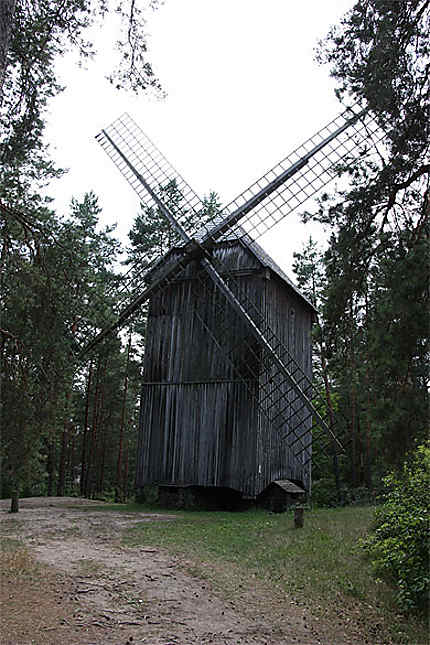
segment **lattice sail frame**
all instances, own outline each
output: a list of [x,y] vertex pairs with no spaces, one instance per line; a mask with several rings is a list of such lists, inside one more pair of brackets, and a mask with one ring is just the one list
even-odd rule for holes
[[[227,237],[252,241],[265,233],[316,193],[334,177],[339,163],[344,166],[354,162],[358,155],[366,154],[365,142],[373,145],[384,136],[369,113],[355,106],[349,108],[294,151],[223,209],[222,216],[203,229],[194,227],[195,218],[205,209],[202,201],[150,140],[128,115],[124,115],[95,137],[141,199],[149,206],[159,209],[183,238],[183,258],[147,288],[121,312],[116,327],[126,320],[158,289],[175,280],[186,267],[195,251],[189,243],[196,238],[202,250]],[[238,315],[248,319],[248,323],[258,331],[254,334],[264,346],[263,361],[260,355],[261,369],[270,375],[259,403],[261,411],[275,424],[280,444],[289,439],[289,446],[297,445],[296,456],[303,454],[306,462],[311,460],[311,443],[305,444],[300,429],[306,425],[303,421],[312,420],[312,426],[322,426],[327,432],[330,446],[342,447],[330,427],[329,419],[322,417],[319,410],[324,410],[323,400],[312,388],[312,384],[298,363],[267,323],[260,311],[240,294],[234,292],[235,282],[225,269],[211,259],[204,258],[206,268],[224,297],[219,299],[216,326],[207,329],[219,346],[223,348],[222,339],[231,318],[231,305],[236,303]],[[183,198],[184,210],[173,217],[160,195],[159,189],[173,181]],[[156,267],[161,256],[147,265],[135,285],[126,289],[133,294],[140,284]],[[255,346],[246,339],[239,339],[250,354],[255,353]],[[246,383],[246,369],[237,376]],[[200,278],[201,293],[204,293],[204,278]],[[276,410],[276,417],[271,416],[271,410]]]

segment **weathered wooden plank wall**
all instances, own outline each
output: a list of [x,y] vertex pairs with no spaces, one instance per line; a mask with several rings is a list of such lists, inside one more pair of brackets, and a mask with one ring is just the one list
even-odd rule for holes
[[[150,303],[144,363],[144,374],[136,482],[138,487],[152,482],[233,487],[253,497],[274,479],[291,478],[306,483],[302,470],[292,457],[287,444],[279,447],[279,428],[276,433],[256,406],[261,386],[260,361],[261,351],[244,324],[229,307],[224,307],[223,296],[215,290],[212,282],[192,279],[197,267],[194,262],[188,266],[182,278],[155,296]],[[309,359],[311,311],[291,289],[278,279],[266,280],[261,277],[261,265],[257,258],[238,244],[227,243],[216,248],[214,252],[222,261],[225,268],[237,274],[237,288],[262,311],[267,314],[269,322],[306,368],[310,367]],[[204,326],[210,329],[229,354],[229,361]],[[241,366],[242,382],[232,364]]]
[[[272,481],[287,478],[301,483],[305,489],[309,490],[311,471],[310,462],[304,466],[310,454],[310,448],[298,457],[294,456],[301,442],[294,443],[299,435],[305,445],[310,444],[312,420],[308,411],[285,380],[282,387],[283,399],[276,395],[276,401],[269,414],[279,420],[267,428],[271,445],[265,451],[265,481]],[[312,320],[312,310],[293,290],[287,287],[278,279],[266,280],[266,317],[270,326],[297,362],[303,372],[312,379],[312,340],[311,336]],[[270,378],[276,386],[276,368],[273,373],[265,373],[260,391],[264,391]],[[305,394],[311,398],[311,391],[305,387]],[[279,413],[288,407],[286,414]],[[285,403],[286,398],[289,402],[289,408]],[[284,436],[289,437],[282,442]],[[283,357],[286,364],[288,359]],[[294,378],[298,380],[298,373]]]

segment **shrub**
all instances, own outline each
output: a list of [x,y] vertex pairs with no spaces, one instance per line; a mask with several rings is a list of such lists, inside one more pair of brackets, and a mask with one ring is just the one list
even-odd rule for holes
[[324,477],[313,482],[312,487],[312,494],[311,498],[312,504],[318,507],[330,507],[338,505],[339,502],[334,477]]
[[338,494],[334,477],[324,477],[313,482],[312,487],[312,492],[311,501],[313,506],[320,507],[330,507],[354,505],[367,505],[375,502],[374,495],[368,488],[363,486],[359,487],[353,487],[346,485],[342,485]]
[[405,463],[400,474],[391,474],[384,479],[385,489],[383,496],[383,503],[375,512],[370,534],[361,544],[371,558],[375,574],[393,585],[396,590],[396,598],[401,610],[406,612],[423,609],[427,606],[428,600],[430,576],[429,569],[429,495],[430,473],[430,441],[427,444],[419,447],[409,461]]

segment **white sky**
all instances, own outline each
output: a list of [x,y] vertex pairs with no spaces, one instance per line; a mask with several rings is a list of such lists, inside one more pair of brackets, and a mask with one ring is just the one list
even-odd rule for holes
[[[48,137],[56,163],[71,170],[68,175],[50,187],[49,193],[55,196],[57,209],[65,213],[72,196],[80,197],[92,188],[99,197],[105,223],[118,222],[117,236],[126,244],[128,231],[139,209],[137,197],[94,139],[95,135],[125,110],[131,115],[200,196],[216,190],[225,204],[341,111],[327,67],[319,67],[313,60],[315,45],[353,4],[353,0],[193,0],[166,0],[165,5],[148,15],[149,57],[168,96],[162,101],[143,96],[138,98],[114,90],[103,77],[110,71],[112,43],[115,39],[114,26],[106,25],[97,36],[99,55],[85,70],[77,68],[74,56],[66,57],[57,66],[67,90],[53,100],[50,107]],[[310,234],[323,239],[323,233],[312,225],[303,225],[292,215],[260,242],[289,274],[293,251],[300,250]]]

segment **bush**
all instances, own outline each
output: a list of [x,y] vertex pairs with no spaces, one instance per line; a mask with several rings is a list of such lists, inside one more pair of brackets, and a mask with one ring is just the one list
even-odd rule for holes
[[375,503],[374,494],[366,487],[354,487],[342,485],[338,494],[334,477],[326,477],[315,481],[312,485],[312,490],[311,501],[313,506],[320,507],[330,507],[354,505],[365,505]]
[[311,500],[313,505],[319,507],[330,507],[337,506],[339,503],[337,491],[334,477],[324,477],[313,482]]
[[154,485],[146,485],[136,490],[135,499],[136,503],[139,504],[157,505],[159,500],[158,497],[158,486]]
[[392,474],[384,478],[385,490],[383,497],[383,504],[375,512],[370,534],[361,544],[371,558],[375,574],[393,585],[396,590],[396,598],[401,610],[407,612],[427,608],[430,581],[429,564],[429,544],[428,540],[429,518],[430,450],[430,442],[419,447],[409,461],[405,463],[400,474]]

